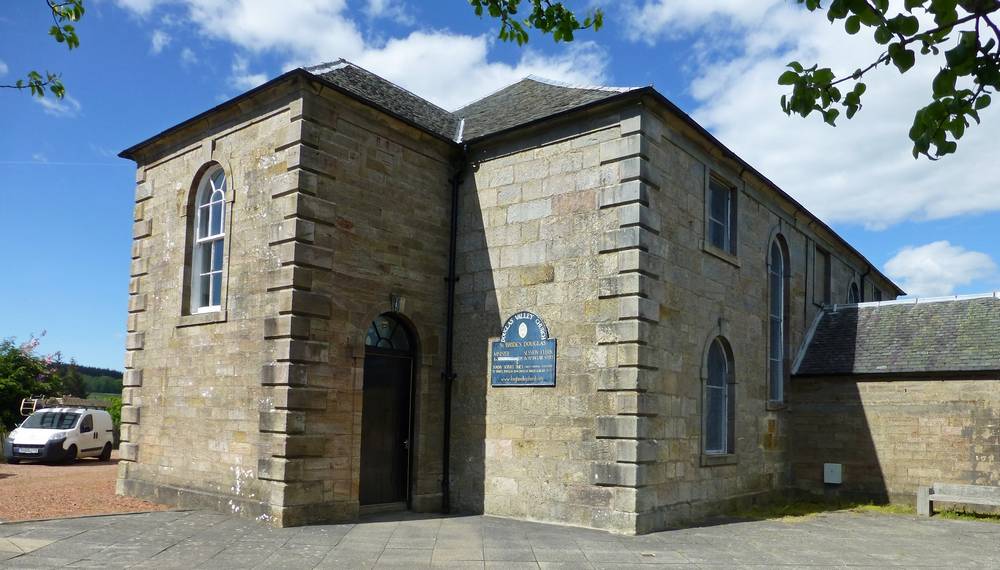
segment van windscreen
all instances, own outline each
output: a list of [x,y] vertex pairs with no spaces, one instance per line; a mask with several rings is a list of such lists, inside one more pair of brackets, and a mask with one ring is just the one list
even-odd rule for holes
[[48,429],[70,429],[74,427],[80,415],[79,413],[65,412],[36,412],[27,418],[20,427],[25,428]]

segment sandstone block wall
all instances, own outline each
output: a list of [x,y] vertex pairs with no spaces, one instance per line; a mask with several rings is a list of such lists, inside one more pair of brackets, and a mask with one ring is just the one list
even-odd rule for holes
[[[845,298],[852,279],[859,282],[866,269],[861,260],[827,236],[815,234],[797,212],[673,116],[637,105],[589,113],[588,118],[473,147],[469,157],[474,172],[463,189],[460,237],[456,408],[453,482],[457,506],[493,514],[639,533],[717,510],[729,502],[781,490],[789,484],[787,412],[767,405],[767,254],[772,238],[780,232],[788,243],[790,294],[788,368],[821,303],[813,298],[816,246],[831,252],[832,299]],[[559,344],[556,388],[489,388],[488,380],[489,343],[510,313],[531,309],[545,319]],[[736,451],[723,459],[702,456],[702,362],[709,341],[721,333],[734,345],[737,378]],[[705,191],[711,172],[737,187],[739,247],[736,256],[718,255],[705,249]]]
[[[792,401],[793,479],[796,488],[811,492],[869,498],[913,505],[917,487],[937,482],[1000,486],[1000,378],[972,379],[892,379],[867,381],[862,377],[848,378],[798,378],[793,381]],[[843,464],[843,484],[836,486],[823,484],[823,463]]]
[[[649,307],[642,350],[647,354],[638,372],[648,380],[641,389],[648,402],[645,420],[651,444],[641,497],[646,512],[639,529],[661,528],[680,519],[696,518],[725,507],[729,503],[779,491],[789,484],[790,423],[786,408],[768,404],[768,253],[773,238],[780,234],[787,244],[789,305],[785,367],[788,371],[820,305],[813,300],[813,288],[817,286],[814,265],[816,247],[831,251],[833,299],[844,303],[851,280],[859,281],[867,269],[862,260],[831,239],[810,229],[800,213],[672,114],[659,113],[655,107],[640,112],[630,146],[641,156],[641,179],[651,222],[637,224],[648,245],[647,255],[656,262],[641,277],[643,302]],[[736,411],[734,454],[710,457],[702,453],[704,360],[710,341],[720,335],[727,339],[734,353]],[[737,246],[733,256],[706,245],[706,202],[708,178],[714,175],[736,190]],[[888,283],[878,282],[883,291],[889,291]]]
[[[623,315],[637,326],[639,303],[635,293],[621,298],[605,289],[615,285],[606,281],[622,272],[638,270],[643,262],[627,228],[638,209],[625,207],[633,188],[622,182],[630,177],[626,156],[611,148],[621,140],[623,116],[616,110],[603,110],[571,124],[558,125],[532,136],[473,147],[460,207],[459,268],[456,321],[457,337],[453,464],[453,498],[456,508],[498,515],[626,531],[634,529],[635,505],[629,502],[636,483],[613,474],[618,458],[634,462],[630,449],[615,444],[621,438],[635,439],[635,434],[619,434],[616,414],[620,407],[617,387],[611,385],[619,366],[636,365],[635,329],[628,345],[617,345],[616,327]],[[544,319],[558,344],[557,380],[554,388],[489,388],[489,347],[508,315],[528,309]],[[605,484],[622,482],[626,492]]]
[[[250,117],[236,112],[222,113],[204,121],[197,137],[167,136],[138,160],[135,216],[122,413],[122,442],[118,492],[182,506],[207,506],[262,519],[281,518],[274,508],[282,503],[283,488],[258,476],[258,457],[269,452],[272,445],[270,430],[259,421],[275,397],[259,381],[261,367],[277,356],[265,333],[265,320],[277,315],[267,281],[269,273],[282,265],[269,243],[272,225],[280,219],[271,210],[271,188],[286,178],[288,166],[281,148],[294,129],[293,111],[300,94],[288,85],[257,100],[258,110]],[[193,191],[208,164],[220,164],[227,175],[226,257],[222,311],[191,316],[188,306]]]
[[[376,316],[395,307],[413,325],[419,342],[413,506],[431,510],[440,504],[441,456],[441,363],[448,233],[450,146],[341,95],[296,82],[272,89],[243,107],[219,113],[189,131],[165,136],[140,156],[129,310],[120,492],[183,506],[213,507],[281,525],[351,518],[357,515],[365,331]],[[228,179],[227,257],[222,312],[186,315],[186,271],[191,191],[197,174],[213,161],[225,168]]]
[[307,416],[306,431],[325,443],[325,455],[304,465],[304,478],[323,482],[323,487],[305,495],[314,521],[325,508],[350,516],[357,515],[360,478],[362,406],[366,333],[376,316],[393,311],[412,327],[415,338],[415,390],[412,453],[411,508],[430,512],[441,507],[443,445],[443,381],[451,188],[455,150],[450,145],[337,93],[323,91],[306,96],[301,152],[302,168],[313,175],[301,194],[324,205],[309,217],[316,222],[316,235],[332,252],[329,268],[321,280],[314,276],[312,290],[321,292],[330,304],[330,314],[324,339],[329,343],[330,390],[326,409]]

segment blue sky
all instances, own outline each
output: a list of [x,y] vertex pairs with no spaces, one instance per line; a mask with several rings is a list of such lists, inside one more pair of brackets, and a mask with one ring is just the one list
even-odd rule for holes
[[[535,33],[527,49],[496,42],[494,22],[477,19],[462,0],[87,0],[85,17],[78,27],[82,46],[71,53],[45,35],[50,22],[41,2],[8,2],[0,16],[0,84],[11,83],[32,68],[61,71],[70,97],[59,103],[0,89],[0,235],[6,248],[0,279],[0,338],[48,331],[40,349],[90,365],[122,368],[134,176],[133,163],[116,157],[117,152],[294,66],[345,57],[451,109],[531,73],[580,84],[654,85],[737,152],[832,225],[872,261],[912,292],[927,295],[978,292],[1000,288],[997,266],[1000,167],[994,157],[1000,117],[992,108],[961,144],[959,155],[934,164],[910,158],[906,135],[913,110],[924,104],[935,61],[919,66],[902,78],[890,68],[869,81],[868,102],[856,120],[833,130],[815,121],[790,120],[778,111],[776,77],[787,60],[821,61],[837,69],[852,69],[872,58],[870,42],[848,39],[821,16],[805,14],[790,0],[707,2],[700,0],[639,0],[604,3],[607,25],[599,34],[583,33],[572,46],[558,45]],[[595,2],[569,2],[578,8]]]

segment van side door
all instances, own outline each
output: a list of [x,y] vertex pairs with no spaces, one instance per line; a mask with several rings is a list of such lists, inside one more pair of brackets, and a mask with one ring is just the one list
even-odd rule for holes
[[99,454],[103,445],[100,439],[100,435],[98,431],[94,429],[94,424],[93,415],[88,413],[83,418],[80,422],[79,433],[80,431],[79,446],[79,452],[80,456]]

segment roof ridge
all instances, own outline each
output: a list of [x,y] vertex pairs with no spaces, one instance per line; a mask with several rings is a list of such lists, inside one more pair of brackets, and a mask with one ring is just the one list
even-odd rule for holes
[[352,62],[344,58],[339,58],[335,61],[301,68],[308,72],[317,75],[349,66],[369,74],[422,101],[449,115],[454,116],[454,113],[400,85],[370,70]]
[[593,85],[574,84],[547,78],[533,74],[529,74],[516,81],[509,83],[458,107],[451,113],[456,113],[461,110],[495,95],[513,86],[528,80],[548,85],[567,88],[585,90],[595,90],[619,93],[623,93],[641,88],[636,86],[628,86],[624,87]]
[[621,93],[631,91],[641,87],[635,86],[613,86],[597,85],[577,84],[556,80],[533,74],[530,74],[523,79],[527,79],[554,86],[576,89],[605,91]]

